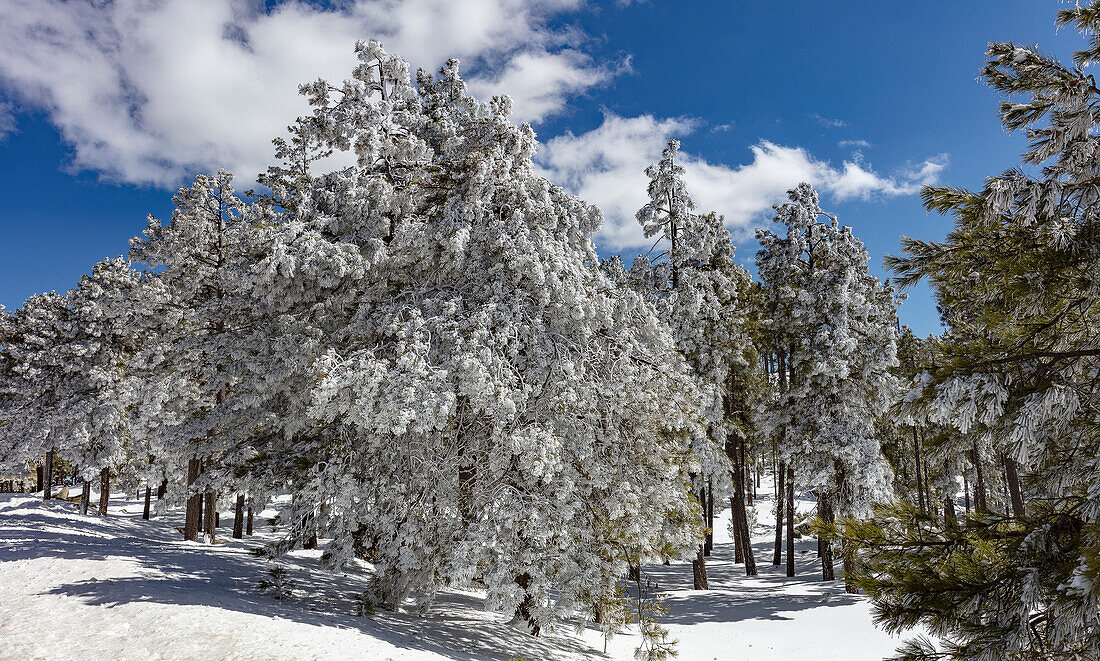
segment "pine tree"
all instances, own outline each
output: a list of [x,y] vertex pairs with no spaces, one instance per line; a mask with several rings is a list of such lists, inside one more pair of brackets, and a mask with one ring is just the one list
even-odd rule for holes
[[371,42],[358,45],[360,65],[339,89],[322,81],[303,87],[314,107],[314,120],[300,123],[308,143],[356,153],[356,165],[330,173],[313,173],[293,186],[295,198],[278,222],[262,228],[249,293],[281,338],[258,348],[254,360],[272,371],[243,374],[233,389],[262,411],[280,409],[267,434],[250,438],[257,451],[238,465],[252,483],[287,488],[295,498],[286,519],[295,522],[274,552],[285,551],[311,534],[323,503],[331,538],[323,559],[335,567],[356,555],[370,558],[377,568],[371,594],[376,604],[394,609],[413,596],[425,605],[439,588],[483,579],[491,607],[516,615],[515,624],[534,633],[600,597],[615,598],[618,576],[641,557],[680,555],[699,531],[699,510],[683,485],[695,463],[687,440],[700,429],[699,393],[652,306],[632,291],[614,287],[600,269],[591,240],[601,221],[598,211],[535,175],[531,161],[536,144],[532,129],[510,123],[507,96],[483,104],[469,95],[453,60],[434,77],[421,73],[414,88],[405,62]]
[[[779,435],[784,459],[797,473],[800,483],[817,494],[819,518],[829,524],[836,513],[848,516],[868,516],[871,502],[886,493],[890,472],[881,452],[874,425],[894,394],[894,376],[889,370],[896,362],[896,319],[891,290],[867,272],[868,252],[849,229],[821,210],[816,192],[806,183],[789,192],[790,202],[776,207],[776,222],[786,226],[785,237],[762,229],[756,235],[762,246],[756,261],[766,293],[771,327],[781,346],[788,346],[789,385],[770,406],[767,425]],[[833,578],[831,541],[824,537],[818,541],[824,580]]]
[[[1058,23],[1076,25],[1090,40],[1069,65],[1031,48],[1010,43],[991,43],[981,79],[1010,99],[1001,104],[1000,121],[1008,131],[1026,130],[1028,145],[1021,167],[988,179],[981,191],[931,186],[922,192],[927,209],[953,215],[955,226],[942,243],[903,239],[904,256],[889,260],[905,285],[928,279],[949,329],[943,341],[943,360],[918,383],[907,399],[932,421],[983,442],[974,449],[977,510],[960,525],[939,522],[903,505],[884,510],[874,524],[851,527],[866,549],[867,567],[861,581],[874,601],[877,619],[893,632],[922,625],[940,637],[941,654],[928,640],[916,639],[901,651],[903,659],[1100,658],[1099,557],[1100,442],[1096,330],[1100,325],[1096,270],[1100,249],[1100,222],[1095,155],[1099,142],[1095,109],[1100,93],[1086,67],[1100,59],[1100,2],[1059,11]],[[1004,455],[1014,462],[1020,491],[1018,511],[1005,513],[985,502],[989,479],[1000,471],[976,472]]]
[[[715,490],[720,500],[729,493],[736,539],[749,540],[745,510],[746,468],[743,461],[755,394],[759,386],[758,361],[747,328],[746,296],[752,281],[746,271],[736,264],[730,235],[718,214],[694,214],[695,204],[683,180],[684,168],[677,160],[679,142],[671,139],[659,162],[647,168],[649,201],[636,213],[647,237],[659,236],[654,248],[663,247],[653,258],[651,252],[636,259],[630,276],[658,309],[670,327],[677,347],[689,363],[701,389],[713,398],[707,409],[709,427],[707,436],[694,441],[695,450],[702,460],[702,469],[693,483],[701,504],[712,512]],[[696,590],[706,585],[705,557],[710,540],[709,534],[692,564]],[[749,575],[757,573],[750,543],[737,544]],[[712,515],[704,524],[714,524]]]

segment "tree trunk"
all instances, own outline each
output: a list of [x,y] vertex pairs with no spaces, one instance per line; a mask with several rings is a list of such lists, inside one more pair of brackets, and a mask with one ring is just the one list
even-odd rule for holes
[[240,539],[243,537],[244,518],[244,511],[245,497],[243,493],[238,493],[235,506],[233,530],[232,535],[233,538]]
[[842,552],[845,575],[845,591],[849,594],[859,594],[860,591],[854,580],[856,569],[856,559],[852,541],[845,538],[842,542]]
[[161,483],[158,487],[157,495],[157,499],[160,500],[164,498],[166,494],[167,486],[167,478],[164,478]]
[[36,466],[36,487],[35,492],[42,492],[43,490],[44,471],[42,466]]
[[524,590],[524,596],[515,614],[516,618],[525,622],[530,633],[536,637],[540,635],[541,628],[534,618],[531,611],[534,606],[533,598],[527,591],[532,579],[528,573],[524,573],[516,578],[516,584]]
[[90,501],[90,494],[91,484],[88,479],[83,480],[83,485],[81,495],[80,508],[82,515],[87,515]]
[[151,487],[148,483],[146,486],[145,493],[144,507],[142,519],[147,520],[150,518],[151,490]]
[[[835,580],[835,575],[833,565],[833,552],[831,540],[819,538],[818,543],[822,569],[822,581],[829,581]],[[824,491],[819,495],[818,502],[818,515],[825,524],[833,524],[835,520],[833,513],[830,494]]]
[[708,479],[707,484],[704,488],[702,494],[704,498],[703,503],[705,507],[706,524],[707,528],[704,545],[704,555],[710,556],[713,546],[714,505],[713,501],[712,480]]
[[918,500],[918,508],[922,514],[927,513],[924,487],[921,468],[922,464],[920,453],[920,446],[918,438],[918,431],[916,426],[913,426],[913,442],[914,460],[916,479],[916,485]]
[[786,561],[786,574],[789,578],[795,576],[794,537],[794,518],[795,514],[794,499],[794,474],[793,467],[787,465],[787,474],[786,512],[787,520]]
[[247,509],[246,533],[249,537],[253,535],[253,509],[250,503]]
[[980,455],[975,441],[971,451],[971,456],[975,469],[976,479],[974,505],[978,512],[983,514],[988,512],[986,497],[986,491],[983,471],[980,459]]
[[785,475],[786,469],[785,464],[781,462],[776,472],[777,478],[777,493],[776,504],[776,519],[775,544],[773,558],[773,566],[781,565],[782,559],[783,529],[784,522],[785,480]]
[[108,466],[101,469],[101,484],[100,491],[99,514],[106,515],[108,510],[109,497],[110,493],[110,470]]
[[211,490],[206,493],[204,500],[204,528],[210,544],[214,544],[216,540],[216,503],[217,495],[215,491]]
[[[748,527],[747,518],[747,512],[743,499],[738,505],[738,524],[740,528],[740,534],[742,541],[746,575],[751,576],[758,575],[751,541],[751,532]],[[745,469],[745,443],[743,437],[739,440],[740,448],[740,456],[741,478],[735,486],[738,493],[745,493],[747,473]]]
[[1014,459],[1006,455],[1004,458],[1006,481],[1008,486],[1012,507],[1013,516],[1018,519],[1022,519],[1025,515],[1025,510],[1019,481],[1017,464]]
[[729,500],[731,512],[731,527],[734,545],[734,563],[740,563],[744,562],[744,544],[741,535],[741,528],[737,520],[738,514],[738,510],[735,496],[731,495]]
[[709,590],[703,550],[703,546],[701,543],[698,548],[697,557],[692,561],[693,577],[693,585],[695,590]]
[[[200,528],[202,496],[196,493],[189,496],[186,502],[184,533],[185,540],[197,542]],[[200,476],[200,461],[197,457],[193,457],[188,461],[187,484],[189,489]]]
[[951,496],[944,499],[944,515],[945,523],[952,526],[957,524],[957,519],[954,507],[954,500]]
[[965,511],[968,515],[971,510],[971,503],[970,492],[967,475],[964,470],[963,476],[964,480],[964,503]]
[[45,477],[44,481],[45,485],[45,489],[43,492],[43,499],[46,500],[50,499],[52,494],[53,470],[54,449],[51,448],[45,455]]

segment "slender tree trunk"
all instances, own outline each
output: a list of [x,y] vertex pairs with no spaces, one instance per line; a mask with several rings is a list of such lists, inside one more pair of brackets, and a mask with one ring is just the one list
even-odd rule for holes
[[238,493],[235,506],[233,530],[232,534],[232,538],[241,539],[243,536],[245,495],[242,493]]
[[913,442],[914,460],[916,479],[916,486],[918,498],[918,508],[922,514],[927,513],[927,509],[924,495],[925,493],[921,469],[922,463],[920,453],[920,446],[918,438],[918,431],[916,426],[913,426]]
[[944,515],[945,523],[952,526],[957,524],[957,518],[954,506],[954,501],[953,497],[946,497],[944,500]]
[[[833,552],[831,540],[819,538],[818,543],[822,569],[822,581],[829,581],[835,580],[835,575],[833,565]],[[827,492],[823,492],[819,495],[818,502],[818,514],[822,521],[827,524],[831,524],[835,522],[831,500],[831,495]]]
[[1013,516],[1018,519],[1022,519],[1025,515],[1025,509],[1019,481],[1017,464],[1014,459],[1006,455],[1004,458],[1006,481],[1009,490],[1012,507]]
[[966,473],[965,474],[965,470],[963,474],[964,482],[964,503],[965,511],[968,515],[971,511],[971,505],[970,490]]
[[[739,509],[738,525],[740,526],[740,532],[743,542],[743,546],[746,575],[751,576],[757,575],[756,565],[751,540],[751,532],[748,527],[747,516],[747,511],[742,500]],[[739,439],[740,449],[740,462],[742,470],[742,478],[736,486],[739,493],[744,489],[747,474],[744,470],[746,454],[745,453],[745,443],[743,438]]]
[[216,504],[217,494],[215,490],[211,490],[206,493],[204,501],[204,524],[205,532],[208,537],[209,543],[214,544],[216,540]]
[[795,514],[794,499],[794,473],[793,468],[789,464],[787,467],[786,485],[787,489],[786,498],[787,533],[786,548],[786,574],[789,578],[795,576],[794,535],[794,518]]
[[36,492],[42,492],[43,490],[44,470],[42,466],[36,466]]
[[47,500],[52,497],[53,469],[54,449],[52,448],[45,454],[45,489],[43,492],[43,499]]
[[937,513],[933,498],[932,497],[930,471],[928,465],[927,458],[924,461],[924,476],[925,498],[925,502],[928,507],[928,513],[935,517]]
[[101,484],[100,491],[99,514],[106,515],[108,511],[108,507],[110,492],[110,467],[104,467],[101,471]]
[[83,480],[83,485],[81,495],[80,508],[82,515],[87,515],[90,501],[90,494],[91,484],[88,479]]
[[151,486],[147,484],[145,491],[145,495],[143,515],[142,518],[147,521],[150,517],[151,491]]
[[704,556],[710,556],[713,546],[714,509],[712,480],[708,477],[707,484],[703,491],[704,499],[706,519],[707,531],[704,544]]
[[[202,495],[197,493],[189,496],[186,503],[184,534],[185,540],[197,542],[200,528],[200,521],[202,513]],[[188,461],[187,484],[189,488],[193,485],[200,475],[200,461],[197,457],[193,457]]]
[[253,508],[250,502],[247,509],[246,524],[246,533],[249,537],[253,535]]
[[785,464],[781,462],[777,471],[777,493],[783,495],[776,497],[776,519],[775,544],[773,558],[773,565],[777,566],[781,564],[782,560],[783,528],[784,523],[785,479],[785,475],[786,469]]
[[986,497],[986,490],[983,470],[979,452],[975,441],[971,451],[972,461],[975,467],[976,479],[974,505],[979,513],[988,513]]
[[158,487],[157,496],[157,500],[161,500],[165,497],[167,488],[167,478],[164,478],[161,483]]

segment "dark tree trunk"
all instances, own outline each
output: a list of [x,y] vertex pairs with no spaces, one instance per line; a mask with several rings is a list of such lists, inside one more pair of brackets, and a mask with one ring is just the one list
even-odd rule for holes
[[217,493],[211,490],[206,493],[204,500],[204,527],[209,543],[214,544],[216,540],[216,505]]
[[927,459],[924,459],[924,475],[925,497],[925,502],[928,507],[928,512],[934,517],[938,514],[937,513],[933,498],[932,499],[930,469],[929,469]]
[[251,503],[247,509],[246,533],[249,537],[253,535],[253,509]]
[[1006,455],[1004,458],[1006,481],[1010,495],[1013,516],[1018,519],[1022,519],[1025,515],[1025,509],[1019,481],[1017,464],[1014,459]]
[[750,475],[746,457],[746,451],[744,438],[738,439],[739,451],[739,459],[738,464],[740,472],[739,487],[745,492],[745,501],[750,507],[753,503],[753,496]]
[[243,493],[238,493],[235,506],[233,530],[232,537],[240,540],[243,536],[244,518],[244,511],[245,497]]
[[[740,535],[742,542],[746,575],[751,576],[757,575],[756,565],[751,542],[751,532],[748,528],[747,513],[744,501],[738,503],[738,520],[737,524],[740,528]],[[743,493],[746,486],[747,473],[745,471],[745,444],[743,439],[739,439],[740,450],[741,477],[736,486],[737,493]]]
[[524,573],[516,578],[517,585],[524,590],[524,596],[516,612],[516,617],[526,622],[529,632],[536,637],[540,635],[541,629],[539,625],[534,618],[531,612],[534,606],[534,602],[532,596],[526,591],[532,581],[530,574]]
[[741,536],[740,526],[737,520],[738,516],[738,510],[735,496],[730,495],[731,522],[731,526],[734,545],[734,563],[740,563],[744,562],[744,543]]
[[795,576],[794,535],[794,518],[795,514],[794,499],[794,473],[793,468],[789,464],[787,468],[786,485],[787,489],[786,498],[787,535],[786,546],[786,574],[789,578]]
[[773,558],[773,565],[777,566],[781,564],[782,560],[783,531],[785,508],[784,509],[785,494],[785,475],[786,469],[785,464],[781,462],[776,472],[777,478],[776,519],[775,544]]
[[108,466],[101,469],[101,484],[100,491],[99,514],[103,515],[107,515],[110,492],[110,470]]
[[856,559],[852,542],[848,539],[842,540],[842,551],[845,576],[845,592],[851,594],[859,594],[860,591],[854,580],[856,569]]
[[43,492],[43,499],[46,500],[50,499],[52,495],[53,473],[53,467],[54,451],[52,448],[45,454],[45,489]]
[[[185,540],[197,542],[200,528],[200,521],[202,513],[202,494],[191,494],[186,502],[184,533]],[[200,461],[197,457],[193,457],[188,461],[187,484],[189,489],[200,476]]]
[[709,590],[704,556],[703,549],[703,545],[699,545],[696,559],[692,560],[693,578],[693,585],[695,590]]
[[707,530],[704,545],[704,555],[709,556],[713,547],[713,537],[714,513],[712,483],[708,477],[707,484],[702,493],[704,497],[703,504],[704,504]]
[[971,505],[970,490],[966,473],[965,474],[965,470],[963,475],[964,481],[964,503],[965,511],[968,515],[971,510]]
[[916,480],[916,487],[918,499],[918,507],[921,513],[927,513],[924,485],[923,481],[921,468],[922,464],[920,452],[920,446],[918,438],[918,431],[916,426],[913,426],[913,442],[914,460]]
[[151,490],[151,486],[147,484],[146,486],[145,493],[144,506],[142,519],[147,520],[150,518]]
[[167,486],[167,478],[164,478],[158,488],[157,495],[157,499],[160,500],[164,498],[166,494]]
[[953,497],[946,497],[944,500],[944,515],[945,523],[952,526],[957,524],[957,518],[954,506],[954,501]]
[[[819,538],[818,543],[822,569],[822,581],[829,581],[835,580],[835,575],[833,565],[833,552],[831,540]],[[831,524],[835,522],[831,501],[831,495],[824,491],[819,495],[818,502],[818,514],[822,521],[827,524]]]
[[81,495],[80,508],[82,514],[87,515],[90,502],[90,493],[91,485],[90,481],[85,479],[83,483]]
[[974,505],[979,513],[988,513],[986,497],[986,490],[984,476],[980,459],[980,455],[975,441],[971,451],[971,458],[975,468],[976,479]]
[[43,466],[36,466],[36,487],[35,492],[39,492],[43,491],[44,471]]

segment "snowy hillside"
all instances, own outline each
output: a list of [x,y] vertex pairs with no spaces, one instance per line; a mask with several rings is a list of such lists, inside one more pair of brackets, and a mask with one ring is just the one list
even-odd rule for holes
[[[612,638],[604,655],[601,633],[591,628],[578,633],[567,627],[536,639],[508,627],[504,615],[483,611],[479,593],[453,590],[442,594],[426,614],[379,612],[368,618],[355,616],[354,596],[364,588],[369,566],[339,577],[319,567],[319,551],[296,550],[283,562],[297,588],[290,599],[277,600],[255,587],[266,576],[267,562],[247,552],[275,537],[268,519],[274,511],[257,518],[257,535],[244,541],[230,539],[231,521],[227,512],[223,519],[224,545],[212,546],[183,542],[174,527],[182,521],[178,512],[143,522],[138,501],[114,499],[108,518],[78,515],[75,504],[4,494],[0,504],[0,659],[221,659],[508,660],[631,659],[638,640],[631,630]],[[815,541],[798,541],[799,576],[791,580],[770,563],[770,528],[762,524],[756,528],[755,548],[761,576],[746,579],[742,566],[731,563],[732,546],[726,533],[728,510],[717,523],[715,552],[708,560],[710,591],[692,591],[690,563],[646,567],[647,576],[667,592],[669,612],[662,619],[679,643],[680,659],[873,660],[891,653],[899,642],[872,627],[865,598],[844,594],[842,582],[820,583]],[[757,501],[764,520],[769,501]]]

